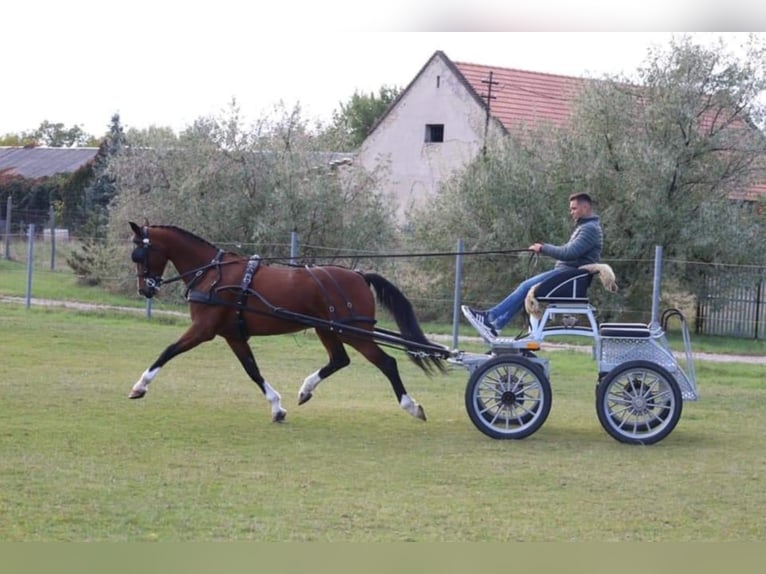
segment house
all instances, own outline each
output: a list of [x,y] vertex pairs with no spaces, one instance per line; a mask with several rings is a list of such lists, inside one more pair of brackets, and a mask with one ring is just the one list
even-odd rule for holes
[[[384,192],[392,195],[398,203],[398,216],[401,221],[409,207],[422,204],[439,189],[440,184],[460,170],[478,155],[489,138],[527,126],[546,124],[559,126],[567,122],[571,115],[571,106],[580,91],[596,80],[451,61],[443,51],[436,51],[414,78],[371,129],[358,152],[356,161],[368,171],[381,176]],[[737,198],[750,201],[766,196],[766,183],[744,191]]]
[[401,220],[409,207],[421,204],[437,191],[440,184],[473,160],[482,149],[486,140],[525,125],[547,123],[558,125],[567,121],[570,114],[570,104],[587,80],[578,78],[465,63],[453,62],[441,51],[436,51],[416,76],[373,127],[358,151],[357,162],[368,171],[382,175],[386,192],[393,195],[398,203],[398,214]]

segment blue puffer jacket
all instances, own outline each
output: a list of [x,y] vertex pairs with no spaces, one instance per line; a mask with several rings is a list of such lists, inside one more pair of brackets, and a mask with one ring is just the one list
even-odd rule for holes
[[578,220],[570,238],[566,244],[559,246],[544,243],[540,253],[558,260],[554,268],[562,269],[571,267],[576,268],[586,264],[599,263],[603,244],[603,233],[599,216],[584,217]]

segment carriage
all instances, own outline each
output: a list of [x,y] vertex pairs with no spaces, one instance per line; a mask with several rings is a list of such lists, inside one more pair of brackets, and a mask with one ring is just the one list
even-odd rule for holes
[[[684,401],[698,399],[687,324],[681,312],[672,308],[648,325],[629,323],[597,323],[586,293],[595,273],[580,269],[557,275],[535,287],[536,300],[546,308],[538,319],[531,318],[528,334],[514,338],[483,336],[491,349],[483,354],[464,352],[431,342],[421,330],[411,304],[396,286],[377,273],[363,272],[337,266],[262,266],[260,259],[223,251],[202,238],[175,226],[140,226],[131,222],[135,247],[131,256],[136,266],[139,293],[151,299],[164,284],[183,280],[193,323],[176,342],[168,346],[134,384],[128,397],[141,399],[160,370],[170,359],[220,335],[224,338],[251,379],[257,384],[270,404],[272,420],[282,422],[286,416],[279,393],[263,378],[247,340],[252,336],[283,334],[314,328],[330,359],[324,366],[307,376],[299,389],[298,404],[307,402],[320,382],[351,363],[344,345],[353,347],[387,376],[401,408],[418,419],[426,420],[423,408],[407,393],[394,358],[380,348],[387,346],[405,350],[409,359],[430,375],[435,370],[446,371],[445,363],[463,366],[470,372],[464,399],[470,420],[485,435],[498,439],[522,439],[538,431],[549,415],[552,398],[548,359],[536,355],[545,337],[555,335],[585,335],[593,340],[593,356],[598,362],[596,401],[597,417],[608,434],[622,443],[653,444],[666,437],[677,425]],[[686,357],[685,369],[676,359],[666,338],[668,320],[680,318]],[[374,292],[378,303],[391,313],[400,331],[385,330],[376,325]],[[179,274],[167,279],[162,276],[169,261]],[[658,272],[655,268],[655,318],[658,298]],[[587,318],[587,325],[577,326],[577,317]],[[554,324],[560,315],[563,324]]]
[[[536,290],[536,300],[545,307],[540,318],[530,317],[529,331],[513,339],[481,334],[491,350],[484,354],[458,352],[449,360],[468,369],[469,377],[465,394],[465,406],[471,421],[483,434],[498,439],[522,439],[536,432],[549,416],[552,400],[549,359],[536,356],[545,337],[567,335],[583,336],[592,339],[592,354],[598,365],[598,377],[595,389],[595,403],[598,419],[605,431],[618,441],[631,444],[650,444],[658,442],[672,432],[680,418],[684,401],[694,401],[698,398],[689,331],[684,315],[678,309],[668,309],[649,324],[631,323],[597,323],[594,309],[586,295],[594,274],[588,270],[573,269],[541,283]],[[672,319],[679,319],[684,347],[683,364],[678,361],[667,339],[668,322]],[[659,279],[655,277],[655,310],[658,299]]]

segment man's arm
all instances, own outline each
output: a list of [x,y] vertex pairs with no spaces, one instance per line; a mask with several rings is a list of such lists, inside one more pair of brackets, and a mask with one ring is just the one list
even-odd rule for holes
[[597,223],[588,223],[577,228],[570,239],[566,244],[559,246],[546,243],[534,245],[541,245],[536,251],[542,254],[556,259],[560,261],[569,261],[574,260],[582,256],[599,244],[601,237],[601,230]]

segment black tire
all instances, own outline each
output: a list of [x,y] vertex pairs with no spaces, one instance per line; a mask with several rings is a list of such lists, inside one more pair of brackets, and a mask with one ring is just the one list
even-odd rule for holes
[[683,402],[681,390],[676,380],[665,368],[648,361],[638,360],[624,363],[618,366],[604,376],[597,386],[596,393],[596,410],[601,425],[610,436],[623,443],[647,445],[656,443],[668,436],[676,426],[681,416]]
[[470,419],[479,431],[492,438],[499,439],[521,439],[529,436],[538,430],[548,417],[551,408],[552,396],[550,384],[542,369],[537,365],[529,360],[519,356],[502,356],[487,360],[470,375],[465,394],[465,405]]

